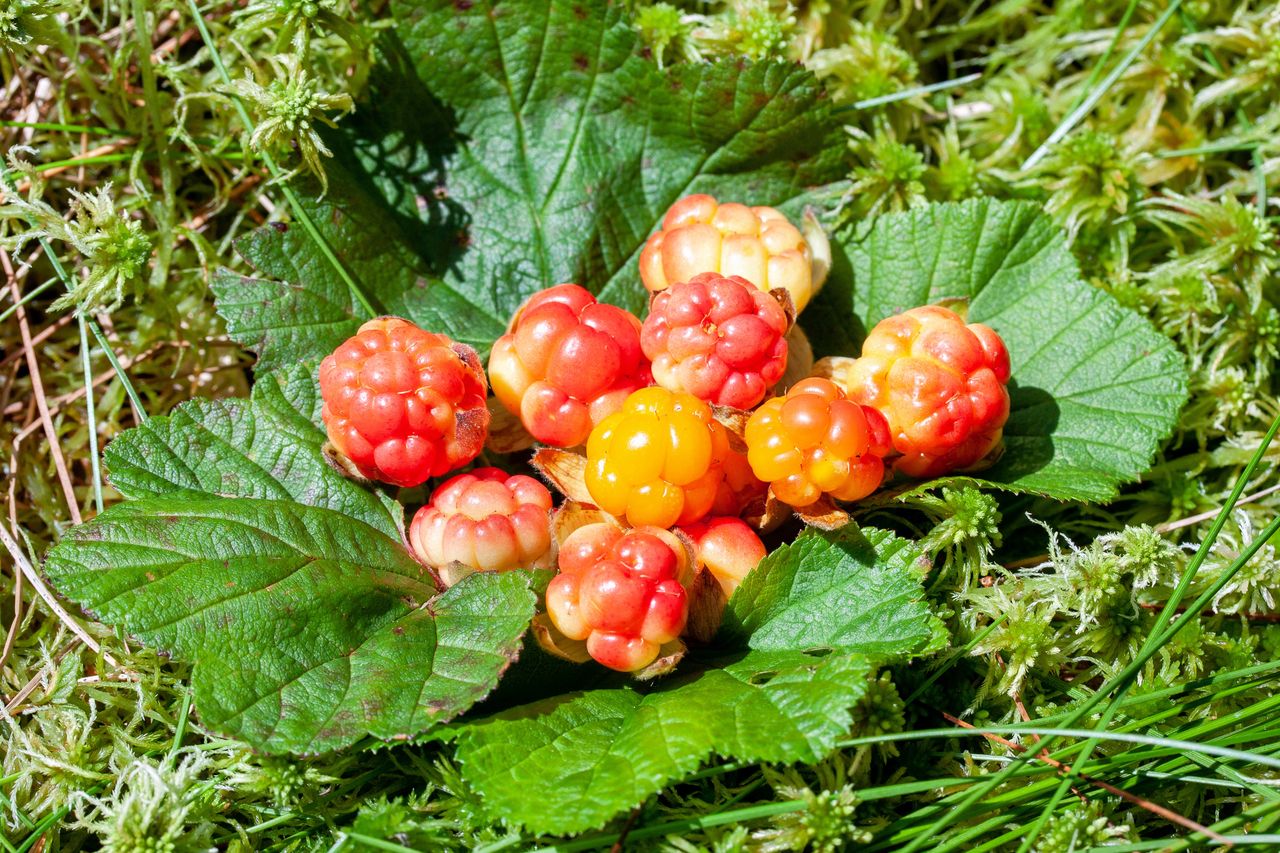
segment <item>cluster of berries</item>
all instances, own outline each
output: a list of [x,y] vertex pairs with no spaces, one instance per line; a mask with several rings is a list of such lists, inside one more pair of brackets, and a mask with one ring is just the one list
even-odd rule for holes
[[[856,501],[879,489],[889,472],[921,478],[974,467],[997,450],[1009,411],[1009,357],[997,333],[938,305],[911,309],[880,322],[867,337],[861,357],[801,364],[794,319],[822,285],[829,255],[821,229],[800,231],[775,209],[725,203],[697,194],[675,204],[640,255],[641,278],[653,297],[644,322],[572,283],[550,287],[527,300],[491,351],[488,378],[497,401],[533,440],[577,461],[575,483],[543,470],[564,493],[583,497],[554,510],[551,491],[531,477],[481,467],[443,482],[413,520],[408,538],[417,555],[449,584],[468,572],[558,567],[548,591],[543,640],[555,652],[571,649],[620,671],[647,671],[676,658],[694,606],[693,590],[713,590],[719,605],[767,552],[757,533],[778,522],[780,504],[805,512],[833,500]],[[370,321],[321,364],[320,382],[330,443],[362,476],[402,486],[417,485],[474,461],[485,445],[493,415],[486,404],[486,379],[474,350],[394,317]]]

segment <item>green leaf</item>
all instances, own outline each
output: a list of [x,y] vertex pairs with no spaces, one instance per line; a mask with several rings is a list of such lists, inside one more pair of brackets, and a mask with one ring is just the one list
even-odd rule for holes
[[[638,54],[638,37],[617,7],[602,2],[497,4],[401,0],[392,4],[397,29],[386,37],[370,100],[333,140],[329,196],[305,202],[324,237],[381,311],[396,313],[486,351],[518,307],[534,291],[571,280],[615,303],[639,312],[647,300],[638,275],[638,253],[670,205],[688,193],[706,192],[759,205],[795,206],[810,189],[842,174],[839,129],[813,76],[793,63],[691,64],[661,71]],[[222,272],[214,284],[231,336],[258,352],[263,370],[299,361],[315,361],[353,331],[359,320],[346,287],[298,227],[282,232],[266,227],[236,245],[260,274],[255,279]]]
[[[218,313],[225,319],[229,336],[258,354],[257,370],[262,373],[298,363],[313,365],[353,334],[367,318],[354,301],[349,287],[301,226],[275,222],[235,241],[236,250],[254,266],[259,276],[242,276],[225,269],[217,271],[211,281]],[[330,193],[321,200],[304,185],[297,191],[303,206],[339,260],[359,284],[377,310],[396,314],[403,295],[415,288],[426,287],[432,279],[428,265],[413,250],[414,241],[427,238],[401,228],[373,187],[338,164],[329,169]]]
[[44,570],[60,592],[103,621],[193,663],[194,702],[206,726],[270,752],[313,753],[341,748],[367,734],[385,740],[408,738],[457,715],[488,694],[517,653],[536,602],[526,573],[478,573],[439,596],[430,578],[401,544],[375,527],[329,509],[283,501],[246,498],[160,499],[129,502],[112,508],[92,522],[73,528],[49,554]]
[[467,781],[481,793],[489,811],[536,833],[563,834],[589,829],[640,803],[672,781],[688,775],[713,756],[742,761],[815,762],[831,750],[852,724],[850,709],[865,692],[869,665],[861,656],[841,654],[814,657],[802,653],[753,651],[718,668],[680,673],[647,690],[631,686],[588,691],[522,706],[468,726],[458,738],[457,755]]
[[805,315],[819,351],[849,351],[877,321],[911,307],[957,297],[969,299],[969,321],[989,324],[1004,338],[1012,358],[1011,415],[1005,430],[1005,455],[979,479],[1011,490],[1073,500],[1104,501],[1116,496],[1119,484],[1133,481],[1147,469],[1160,442],[1169,434],[1188,392],[1183,357],[1143,317],[1121,306],[1113,297],[1083,281],[1061,231],[1035,204],[977,199],[955,204],[936,204],[875,219],[842,244],[852,264],[852,283],[837,280],[819,297],[823,307]]
[[[684,64],[663,73],[637,55],[638,37],[617,8],[600,3],[458,3],[399,0],[393,6],[422,80],[459,119],[457,132],[466,139],[450,169],[450,193],[471,215],[470,247],[457,270],[446,277],[505,324],[513,308],[535,291],[560,281],[575,281],[635,311],[645,304],[636,266],[640,248],[669,206],[684,195],[700,191],[772,206],[784,203],[812,184],[828,182],[839,174],[839,150],[823,148],[834,128],[814,77],[793,64]],[[444,55],[466,57],[465,61],[439,62]]]
[[251,399],[191,400],[177,407],[170,415],[151,419],[114,440],[104,452],[112,484],[129,498],[179,496],[190,499],[200,496],[244,497],[283,500],[333,509],[372,526],[394,540],[402,536],[403,508],[384,492],[368,490],[337,471],[323,456],[326,434],[317,426],[321,402],[317,384],[310,369],[298,366],[263,377],[255,384]]
[[931,613],[924,602],[918,563],[922,555],[911,543],[886,531],[850,525],[834,533],[809,532],[773,551],[745,578],[729,602],[719,640],[744,640],[750,648],[764,650],[801,650],[825,647],[876,656],[900,656],[918,651],[931,636]]

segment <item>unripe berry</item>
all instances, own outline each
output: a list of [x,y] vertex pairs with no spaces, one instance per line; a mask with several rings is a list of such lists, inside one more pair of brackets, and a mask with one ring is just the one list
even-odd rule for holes
[[656,295],[642,329],[641,342],[645,356],[651,360],[654,380],[668,390],[688,393],[714,404],[749,410],[758,404],[785,373],[787,358],[786,330],[789,324],[786,314],[775,298],[740,277],[727,278],[716,273],[702,273],[686,283],[677,283]]
[[319,382],[323,403],[322,415],[331,444],[357,467],[362,476],[404,487],[415,486],[469,463],[480,453],[486,439],[490,415],[485,405],[486,383],[478,355],[472,348],[441,335],[428,332],[403,319],[390,317],[371,320],[320,363]]
[[775,497],[794,507],[814,505],[824,494],[843,501],[859,500],[878,488],[884,475],[883,455],[889,452],[888,430],[880,414],[848,400],[840,389],[827,379],[811,378],[795,384],[784,397],[770,399],[752,414],[745,429],[749,463],[757,477],[770,483]]
[[744,577],[766,557],[767,550],[757,534],[744,522],[737,518],[711,518],[682,529],[692,540],[697,561],[708,569],[719,583],[726,596],[731,596]]
[[417,511],[410,527],[409,538],[416,553],[428,565],[439,569],[455,562],[479,571],[504,571],[519,568],[547,568],[553,560],[550,520],[552,498],[548,489],[535,479],[524,475],[509,475],[497,468],[480,468],[451,478],[432,492],[430,503]]
[[850,398],[880,411],[888,422],[894,451],[903,455],[895,461],[895,468],[912,477],[927,478],[973,466],[998,445],[1011,407],[1006,385],[1010,377],[1010,358],[1002,339],[990,328],[981,324],[965,324],[962,318],[944,307],[931,305],[915,308],[877,323],[864,342],[862,356],[852,362],[845,373],[834,378],[846,387]]
[[789,292],[796,311],[802,311],[817,290],[812,268],[813,252],[801,232],[778,211],[769,207],[750,207],[735,203],[720,203],[711,195],[695,194],[680,199],[667,211],[660,230],[649,238],[640,256],[640,274],[645,287],[652,292],[659,292],[678,282],[687,282],[700,273],[715,272],[725,276],[741,276],[763,292],[782,287]]
[[583,444],[594,426],[619,409],[629,393],[651,383],[650,368],[639,343],[640,321],[619,307],[598,303],[592,294],[575,284],[561,284],[534,295],[518,311],[508,332],[494,344],[488,366],[495,396],[509,411],[520,417],[525,429],[538,441],[561,448]]
[[622,410],[606,419],[592,431],[587,447],[586,487],[597,506],[616,516],[624,516],[632,526],[651,525],[662,528],[695,522],[710,512],[724,479],[723,464],[730,451],[727,432],[714,418],[709,405],[688,394],[677,394],[657,386],[639,390],[627,398]]
[[663,644],[677,640],[688,617],[688,597],[681,578],[688,572],[683,548],[670,532],[656,528],[640,527],[625,532],[610,524],[598,523],[577,528],[560,546],[559,572],[546,591],[547,612],[555,627],[569,639],[586,641],[587,651],[597,662],[616,670],[633,673],[655,661]]

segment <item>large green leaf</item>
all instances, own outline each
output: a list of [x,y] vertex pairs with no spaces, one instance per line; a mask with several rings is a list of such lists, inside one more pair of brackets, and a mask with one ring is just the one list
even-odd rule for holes
[[340,748],[367,734],[382,739],[404,739],[461,713],[490,692],[515,655],[536,603],[526,573],[476,574],[439,596],[429,576],[401,545],[377,528],[330,509],[277,500],[173,497],[128,502],[71,531],[50,553],[44,569],[59,591],[101,620],[194,663],[193,684],[196,707],[207,726],[272,752],[312,753]]
[[[638,54],[637,36],[616,7],[594,0],[577,3],[456,3],[433,0],[399,0],[392,5],[397,31],[387,39],[372,93],[355,122],[332,141],[339,156],[330,170],[330,193],[322,200],[304,190],[304,205],[338,258],[380,311],[400,314],[486,351],[522,301],[538,289],[573,280],[615,303],[640,311],[645,301],[637,269],[638,252],[669,206],[685,194],[703,191],[756,204],[794,205],[810,188],[840,175],[840,146],[829,144],[838,130],[814,77],[795,64],[695,64],[662,71]],[[353,331],[361,318],[348,289],[303,228],[295,223],[283,231],[266,227],[237,244],[261,275],[254,279],[223,272],[215,282],[218,304],[233,337],[258,351],[263,369],[320,357]]]
[[931,614],[922,599],[920,553],[910,543],[886,531],[852,525],[833,533],[810,532],[774,550],[745,578],[729,602],[720,640],[743,638],[751,648],[765,650],[799,650],[826,647],[872,655],[905,655],[920,649],[931,636]]
[[917,550],[886,531],[850,528],[834,533],[810,533],[770,554],[744,581],[728,604],[724,626],[712,647],[683,662],[675,675],[653,685],[630,684],[538,701],[460,726],[458,753],[465,778],[480,791],[494,814],[538,832],[567,834],[598,825],[696,769],[712,755],[747,761],[814,761],[829,751],[850,725],[850,709],[865,693],[869,656],[886,659],[920,652],[932,635],[932,618],[923,600]]
[[1135,480],[1148,467],[1159,442],[1169,435],[1188,390],[1182,356],[1148,322],[1081,278],[1063,234],[1035,204],[978,199],[955,204],[937,204],[877,218],[842,243],[852,265],[852,280],[836,278],[805,319],[820,351],[850,353],[875,323],[906,308],[947,299],[967,299],[969,320],[990,325],[1005,339],[1012,359],[1011,414],[1005,430],[1005,454],[980,478],[1009,489],[1065,499],[1106,500],[1115,496],[1119,484]]
[[852,724],[850,709],[865,692],[869,666],[861,656],[840,654],[815,657],[798,652],[752,652],[719,667],[680,674],[648,690],[632,686],[595,690],[525,705],[468,726],[458,738],[457,754],[467,780],[481,793],[488,808],[506,821],[540,833],[572,833],[595,827],[660,790],[666,784],[689,774],[714,755],[743,761],[814,762],[831,750]]
[[109,445],[104,454],[112,484],[129,498],[220,496],[286,500],[333,509],[372,526],[393,539],[401,538],[403,508],[383,492],[366,489],[338,472],[322,455],[326,436],[318,426],[321,397],[311,370],[296,366],[259,379],[250,399],[194,400],[180,405],[168,416],[152,418],[138,428],[127,431]]

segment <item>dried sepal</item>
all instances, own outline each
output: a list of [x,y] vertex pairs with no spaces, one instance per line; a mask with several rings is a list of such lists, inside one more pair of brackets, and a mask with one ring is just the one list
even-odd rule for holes
[[587,650],[586,642],[582,640],[574,640],[564,636],[545,613],[538,613],[531,622],[531,629],[537,643],[542,650],[555,657],[578,664],[586,663],[591,657]]
[[330,441],[326,441],[322,447],[322,454],[325,460],[336,470],[344,476],[366,486],[372,486],[373,482],[363,475],[353,461]]
[[712,406],[713,418],[724,427],[728,436],[730,447],[734,452],[746,454],[747,446],[745,442],[745,433],[746,425],[750,417],[751,412],[727,406]]
[[578,453],[552,448],[539,448],[532,457],[531,465],[569,500],[594,505],[594,501],[585,484],[586,457]]
[[592,524],[605,523],[615,526],[621,529],[623,526],[620,520],[590,504],[567,499],[555,512],[552,518],[552,540],[559,545],[578,529]]
[[764,496],[748,505],[743,511],[741,516],[742,520],[758,532],[764,534],[774,531],[791,518],[794,513],[793,507],[779,500],[770,489]]
[[452,561],[437,568],[437,574],[442,584],[446,587],[452,587],[466,577],[475,573],[477,569],[457,561]]
[[798,313],[796,309],[794,300],[790,292],[785,288],[773,288],[768,292],[779,304],[783,311],[787,319],[787,329],[789,330],[794,327]]
[[661,646],[657,659],[645,667],[632,673],[632,677],[638,681],[647,681],[667,674],[673,671],[685,655],[688,647],[678,638]]
[[810,375],[815,377],[827,379],[847,391],[847,385],[845,379],[855,359],[847,356],[827,356],[813,364]]
[[847,512],[837,506],[829,496],[825,495],[808,506],[796,508],[794,512],[806,525],[822,530],[830,531],[842,528],[850,522],[851,518]]

